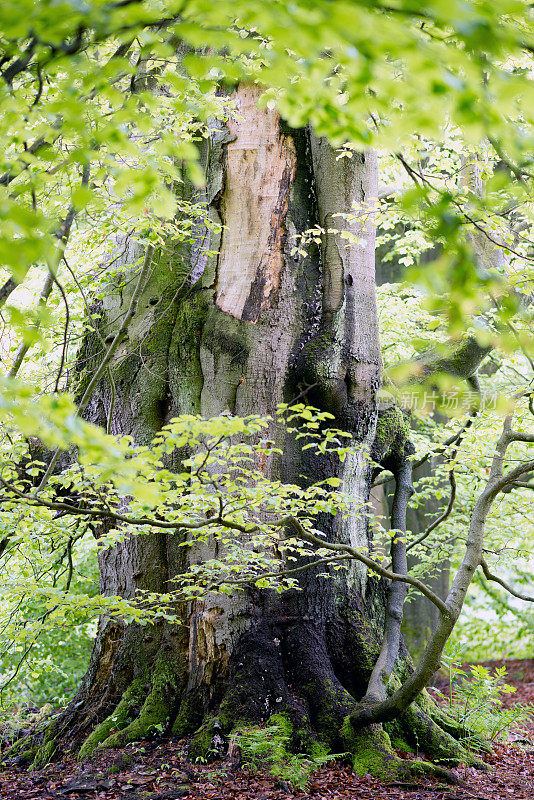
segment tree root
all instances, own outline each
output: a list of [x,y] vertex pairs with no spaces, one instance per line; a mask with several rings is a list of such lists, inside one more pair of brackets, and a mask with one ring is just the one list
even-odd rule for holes
[[[122,747],[131,742],[159,734],[193,735],[188,748],[190,758],[200,760],[224,757],[232,731],[242,726],[282,723],[289,732],[288,751],[308,754],[312,759],[319,751],[344,752],[350,755],[357,774],[370,774],[384,781],[409,780],[426,774],[451,783],[457,782],[456,775],[445,768],[463,763],[479,767],[485,766],[462,745],[462,732],[424,691],[415,703],[384,726],[373,724],[359,728],[354,725],[354,712],[367,704],[356,699],[357,684],[351,693],[337,675],[326,646],[323,632],[314,626],[295,628],[282,647],[278,629],[267,626],[256,628],[241,638],[232,655],[222,697],[210,684],[201,682],[183,690],[184,676],[164,645],[160,646],[151,675],[142,667],[110,714],[110,704],[100,699],[99,723],[87,737],[79,750],[78,759],[86,758],[98,749]],[[36,732],[14,743],[9,754],[41,766],[51,759],[65,740],[74,718],[72,710],[66,724],[62,714],[37,727]],[[421,753],[433,762],[401,758],[394,749]],[[104,708],[108,715],[102,720]]]
[[32,764],[32,769],[37,769],[44,766],[50,761],[52,760],[57,748],[57,733],[56,720],[52,720],[44,729],[44,737],[41,745],[37,749]]
[[[444,731],[448,733],[451,737],[462,744],[467,750],[485,753],[492,753],[492,748],[490,742],[455,720],[446,713],[446,712],[438,710],[432,709],[428,716]],[[484,763],[479,761],[480,768],[486,769],[487,767]]]
[[16,741],[6,749],[2,755],[1,762],[3,764],[27,765],[33,763],[38,748],[32,743],[34,738],[30,735],[25,735]]
[[[465,750],[487,753],[492,753],[492,748],[490,742],[460,723],[449,715],[446,709],[439,706],[426,689],[422,691],[417,700],[417,704],[424,713],[436,724],[456,741],[460,743]],[[482,769],[488,768],[482,761],[474,765]]]
[[172,727],[172,734],[180,738],[191,734],[198,730],[202,724],[203,720],[206,702],[203,691],[196,689],[192,689],[183,693],[178,712]]
[[[194,734],[188,748],[188,754],[191,759],[211,759],[224,755],[228,738],[236,727],[265,723],[282,715],[287,722],[292,734],[291,748],[296,752],[311,752],[317,741],[313,732],[307,704],[300,692],[289,684],[276,634],[267,629],[257,629],[252,635],[245,635],[234,654],[226,691],[217,709],[206,717]],[[195,697],[194,692],[190,699],[184,695],[177,720],[173,728],[173,733],[180,725],[181,732],[188,715],[182,713],[182,709],[190,708]]]
[[35,768],[42,766],[52,759],[56,749],[57,727],[57,717],[44,723],[39,718],[34,732],[22,736],[13,742],[4,752],[1,759],[2,763],[14,763],[21,765],[31,764]]
[[113,731],[120,731],[126,727],[135,708],[141,704],[146,694],[147,676],[145,675],[134,680],[123,696],[113,713],[111,714],[98,725],[86,739],[79,751],[78,756],[80,760],[89,756],[98,747],[105,747],[105,744],[111,736]]
[[459,780],[452,772],[432,763],[419,760],[410,761],[399,758],[394,751],[389,737],[385,730],[379,725],[372,725],[355,733],[352,727],[349,714],[345,719],[341,733],[345,748],[351,753],[353,769],[359,775],[363,776],[369,774],[383,781],[389,782],[399,780],[405,780],[413,777],[425,775],[433,776],[452,784],[458,784]]
[[442,727],[438,716],[436,722],[415,703],[404,711],[399,720],[401,726],[408,741],[415,745],[416,752],[420,750],[424,751],[426,755],[438,763],[450,766],[457,766],[462,763],[481,768],[486,767],[483,763],[463,747],[461,743]]
[[[166,658],[164,651],[160,651],[156,661],[150,689],[142,706],[139,715],[125,727],[109,735],[98,743],[98,748],[117,748],[122,747],[131,742],[143,739],[148,737],[156,732],[162,734],[168,730],[176,704],[177,684],[176,677]],[[141,687],[132,685],[134,691],[125,705],[123,715],[126,720],[128,712],[132,707],[132,702],[139,693]],[[111,722],[110,731],[113,726],[113,715],[107,719]],[[87,739],[82,749],[87,754],[86,747]]]

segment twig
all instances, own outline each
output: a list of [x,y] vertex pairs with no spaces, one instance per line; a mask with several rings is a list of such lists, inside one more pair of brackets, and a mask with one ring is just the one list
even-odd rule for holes
[[488,580],[496,583],[503,587],[508,593],[519,599],[529,602],[534,602],[534,596],[526,595],[515,590],[508,583],[498,576],[491,572],[484,558],[482,558],[480,562],[485,578]]
[[[140,271],[137,283],[132,296],[128,310],[122,322],[101,363],[93,375],[78,405],[77,414],[82,415],[90,400],[94,389],[126,334],[129,324],[137,312],[138,302],[145,285],[145,280],[151,264],[154,250],[153,245],[148,245],[142,267]],[[57,448],[51,460],[35,493],[36,497],[44,489],[51,475],[59,457],[60,448]]]

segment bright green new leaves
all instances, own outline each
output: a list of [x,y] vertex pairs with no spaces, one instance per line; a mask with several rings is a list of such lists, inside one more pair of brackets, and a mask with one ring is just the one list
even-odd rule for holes
[[[295,575],[303,568],[303,556],[325,566],[321,574],[328,576],[329,551],[313,548],[298,539],[296,532],[285,520],[296,517],[306,530],[314,533],[317,516],[362,512],[339,489],[338,479],[303,485],[283,482],[280,470],[281,449],[275,442],[293,441],[293,447],[314,448],[318,458],[343,460],[351,444],[346,434],[327,427],[333,416],[300,404],[280,407],[277,419],[224,415],[207,420],[185,414],[165,426],[149,447],[134,446],[128,437],[115,437],[80,419],[69,396],[48,396],[36,402],[32,390],[12,381],[4,384],[0,410],[3,438],[0,451],[0,560],[2,568],[0,619],[0,643],[5,651],[0,666],[0,688],[19,687],[31,676],[33,659],[40,664],[39,681],[46,685],[50,645],[72,635],[86,646],[90,632],[89,625],[102,615],[144,625],[159,618],[174,621],[182,604],[212,591],[231,593],[253,585],[278,591],[298,587]],[[189,567],[176,577],[167,594],[139,590],[133,598],[97,594],[96,552],[108,549],[130,536],[174,536],[186,550]],[[63,451],[61,473],[52,476],[46,488],[38,490],[46,459],[57,446]],[[68,692],[72,682],[57,678]],[[35,436],[50,450],[47,457]]]
[[[421,253],[439,244],[441,260],[412,274],[421,289],[386,297],[381,313],[394,319],[384,339],[389,364],[414,356],[413,346],[402,337],[403,321],[419,340],[438,349],[451,333],[462,336],[474,314],[484,311],[485,335],[509,351],[529,347],[528,315],[513,316],[530,286],[531,243],[524,237],[531,215],[534,26],[530,4],[517,0],[431,0],[427,2],[356,0],[140,0],[129,3],[8,0],[0,6],[0,265],[37,298],[36,284],[51,271],[65,288],[74,340],[80,335],[87,294],[91,302],[114,279],[119,292],[125,277],[108,263],[118,237],[164,248],[171,242],[194,241],[197,221],[207,222],[204,205],[190,187],[203,181],[198,154],[207,150],[214,118],[224,122],[232,107],[231,89],[240,81],[257,81],[264,89],[261,103],[276,105],[289,126],[311,126],[350,154],[371,145],[405,157],[403,167],[389,170],[395,183],[404,169],[395,210],[381,208],[383,246],[395,241],[395,254],[407,266],[417,265]],[[27,548],[36,571],[18,575],[26,620],[37,605],[50,628],[102,612],[141,620],[168,613],[168,604],[215,589],[226,591],[251,583],[280,590],[295,584],[290,570],[309,549],[288,535],[280,520],[291,514],[312,531],[316,514],[350,513],[334,477],[323,485],[289,485],[274,476],[285,436],[317,457],[345,457],[352,443],[341,432],[328,429],[328,416],[302,407],[286,410],[286,420],[179,417],[147,449],[110,436],[79,419],[72,399],[5,382],[0,395],[0,413],[4,424],[2,533],[7,548]],[[147,597],[143,606],[116,598],[93,598],[88,586],[75,600],[66,576],[47,584],[38,550],[66,553],[81,547],[69,524],[83,522],[79,533],[113,515],[114,527],[101,541],[105,547],[133,533],[180,536],[193,561],[169,598]],[[27,345],[63,335],[63,307],[52,297],[46,309],[15,301],[2,309],[12,332]],[[30,438],[39,437],[49,449],[73,450],[71,465],[36,498],[34,488],[43,464],[30,463],[23,478],[17,469]],[[488,453],[469,439],[460,485],[461,506],[445,532],[448,541],[464,529],[466,510]],[[484,197],[460,184],[462,153],[481,149],[488,155]],[[481,227],[487,242],[505,243],[507,266],[485,269],[471,243]],[[4,589],[10,614],[18,602],[15,581]],[[478,431],[490,441],[498,421],[485,419]],[[9,631],[23,654],[26,639],[13,628]],[[41,357],[40,370],[46,380],[52,359]],[[9,362],[9,345],[2,344],[2,357]],[[501,548],[495,521],[489,526]],[[26,517],[13,525],[22,506]]]
[[[197,181],[201,179],[194,142],[202,136],[201,123],[213,116],[225,117],[225,102],[214,94],[220,84],[232,85],[241,80],[256,80],[266,89],[262,102],[276,103],[287,122],[295,127],[310,123],[318,134],[328,136],[337,144],[380,145],[393,152],[402,149],[413,133],[439,139],[445,123],[458,127],[469,144],[488,139],[518,174],[528,173],[532,150],[532,112],[534,96],[530,70],[534,38],[531,8],[521,0],[429,2],[423,5],[402,0],[392,3],[334,0],[256,1],[244,0],[142,0],[127,4],[96,0],[83,4],[25,0],[17,4],[3,3],[0,12],[0,119],[0,219],[0,258],[20,280],[33,262],[53,260],[50,236],[65,217],[70,203],[77,211],[111,201],[125,206],[134,218],[149,213],[168,218],[174,214],[174,191],[184,166]],[[80,187],[79,170],[90,164],[90,184]]]
[[505,683],[507,671],[505,666],[495,668],[493,675],[486,667],[479,665],[471,665],[467,671],[455,660],[455,653],[442,658],[448,673],[449,682],[448,711],[465,732],[462,743],[468,750],[472,749],[476,751],[477,747],[476,741],[477,737],[484,737],[491,742],[506,741],[512,732],[517,733],[518,729],[526,729],[527,724],[532,718],[532,707],[528,704],[514,704],[510,707],[503,707],[503,699],[508,695],[515,693],[516,687]]
[[[158,531],[182,537],[182,545],[192,549],[192,567],[183,575],[175,577],[179,592],[173,597],[159,597],[159,604],[198,596],[211,589],[228,592],[251,583],[280,590],[297,584],[291,576],[291,563],[303,555],[328,556],[300,542],[286,520],[291,516],[313,533],[317,514],[331,515],[361,512],[337,490],[341,481],[334,478],[304,486],[283,482],[278,464],[281,451],[270,436],[296,438],[297,446],[314,449],[318,457],[338,457],[341,462],[352,445],[347,434],[325,427],[332,415],[301,405],[280,408],[279,421],[253,416],[244,419],[227,415],[206,420],[188,414],[174,419],[158,434],[150,447],[134,446],[128,437],[115,438],[79,418],[69,397],[49,398],[47,403],[34,403],[30,393],[12,383],[12,403],[4,400],[1,412],[5,423],[24,434],[32,430],[48,447],[72,451],[72,465],[53,477],[45,489],[36,491],[27,481],[35,479],[37,484],[43,468],[39,460],[26,461],[22,475],[18,465],[25,456],[22,441],[5,453],[1,474],[3,507],[8,513],[27,506],[35,515],[40,507],[47,519],[52,511],[99,526],[107,520],[106,532],[99,535],[98,546],[105,549],[133,534],[154,534]],[[124,614],[126,609],[107,599],[109,613]],[[203,558],[194,556],[200,546]],[[221,549],[218,558],[209,556]]]

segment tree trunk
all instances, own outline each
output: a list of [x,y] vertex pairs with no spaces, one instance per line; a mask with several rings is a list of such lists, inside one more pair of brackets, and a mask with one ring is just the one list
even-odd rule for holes
[[[439,613],[435,605],[421,594],[414,594],[404,606],[402,629],[405,642],[412,658],[417,659],[422,655],[438,619]],[[407,512],[406,527],[411,541],[415,540],[425,531],[432,519],[436,517],[442,508],[440,502],[432,495],[419,503],[417,507],[408,507]],[[406,267],[396,259],[385,261],[387,250],[378,248],[376,254],[376,287],[389,283],[402,283],[406,274]],[[435,565],[434,574],[427,577],[426,583],[438,597],[445,600],[449,591],[450,577],[450,561],[447,557]],[[393,494],[393,481],[373,491],[373,501],[376,505],[376,513],[387,521],[390,517]],[[434,458],[413,470],[412,478],[415,488],[420,479],[428,477],[434,473],[439,459]],[[439,256],[441,247],[436,246],[420,255],[420,264],[431,263]],[[410,569],[418,562],[418,558],[408,555],[408,565]],[[448,485],[444,480],[441,487],[447,491]]]
[[[169,419],[185,412],[203,415],[273,413],[277,403],[300,396],[335,415],[335,424],[351,433],[353,448],[342,469],[343,488],[357,504],[368,501],[371,473],[366,451],[379,461],[406,444],[396,431],[386,440],[376,436],[381,361],[375,303],[373,202],[377,192],[377,163],[372,151],[340,158],[328,143],[303,130],[285,130],[276,111],[257,109],[258,89],[244,85],[235,93],[239,114],[224,127],[214,126],[205,155],[207,184],[202,193],[212,220],[223,225],[219,233],[198,229],[195,244],[177,246],[157,255],[127,336],[112,361],[109,375],[100,382],[84,415],[93,422],[147,444]],[[396,757],[385,732],[376,726],[354,736],[345,719],[363,696],[381,644],[387,587],[354,561],[351,568],[323,579],[313,570],[302,573],[301,590],[281,594],[255,590],[231,598],[216,594],[178,609],[182,625],[165,623],[144,627],[102,619],[87,674],[74,700],[48,731],[37,755],[37,763],[51,756],[58,742],[68,738],[82,744],[81,755],[160,732],[192,736],[191,756],[222,747],[226,736],[238,720],[265,721],[276,712],[288,716],[293,726],[295,748],[309,751],[317,737],[334,749],[352,752],[359,772],[391,776],[425,768],[422,762],[404,762]],[[100,554],[101,593],[133,597],[137,590],[163,591],[187,565],[179,534],[137,535]],[[430,719],[437,712],[426,697],[420,706],[412,707],[389,731],[417,746],[418,738],[430,756],[455,763],[466,756],[454,739]],[[318,480],[340,469],[330,460],[302,456],[288,439],[281,460],[268,468],[282,480]],[[366,516],[357,511],[348,519],[319,520],[328,538],[372,549]],[[119,289],[112,287],[100,307],[102,337],[111,339],[130,300],[132,280]],[[77,361],[80,394],[102,356],[101,340],[90,334]],[[321,249],[311,243],[306,257],[293,248],[299,236],[319,224],[324,230]],[[193,547],[190,559],[213,558],[213,545]],[[396,680],[410,667],[404,650]]]
[[[439,614],[438,609],[424,596],[417,594],[404,606],[403,633],[407,645],[412,657],[416,658],[421,656],[437,623]],[[410,531],[413,541],[424,532],[428,526],[443,510],[443,505],[432,495],[417,507],[409,509],[406,529]],[[434,574],[428,576],[426,583],[440,598],[445,599],[449,593],[450,575],[450,559],[444,559],[435,565]],[[426,462],[414,471],[414,483],[421,478],[430,476],[438,465],[437,458]],[[419,561],[413,557],[409,561],[410,568]],[[443,485],[446,492],[449,488],[443,480]]]

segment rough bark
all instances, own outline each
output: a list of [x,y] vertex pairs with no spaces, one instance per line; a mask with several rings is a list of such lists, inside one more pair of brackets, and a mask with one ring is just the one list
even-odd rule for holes
[[[129,327],[87,404],[85,417],[115,433],[131,435],[137,443],[148,443],[167,421],[180,413],[221,414],[272,413],[277,403],[303,394],[309,402],[335,414],[336,424],[351,433],[353,448],[341,469],[332,459],[304,456],[290,439],[280,441],[284,457],[263,467],[284,480],[314,481],[338,473],[356,506],[368,501],[371,473],[368,451],[379,461],[405,464],[406,436],[393,424],[377,438],[377,402],[381,365],[374,291],[374,228],[372,215],[357,210],[371,204],[377,192],[376,159],[372,151],[340,159],[328,143],[303,130],[286,130],[274,110],[257,108],[258,89],[246,85],[237,91],[238,114],[226,127],[214,125],[205,156],[207,184],[203,194],[211,218],[223,225],[219,234],[199,228],[195,244],[180,245],[156,255]],[[216,594],[177,609],[183,624],[144,627],[102,619],[88,671],[72,704],[47,729],[35,762],[50,759],[58,742],[75,742],[85,757],[97,747],[112,747],[161,732],[192,736],[191,756],[219,749],[238,720],[266,721],[274,712],[286,714],[293,726],[295,748],[306,750],[317,736],[335,750],[351,751],[358,771],[391,776],[429,768],[417,762],[412,766],[396,758],[387,733],[377,726],[355,733],[347,719],[364,695],[382,643],[387,587],[354,561],[349,569],[324,580],[312,569],[302,573],[301,590],[278,595],[256,590],[231,598]],[[133,597],[137,590],[165,591],[187,564],[178,533],[135,536],[100,554],[101,593]],[[123,289],[111,288],[100,306],[99,336],[88,335],[78,358],[78,395],[82,397],[103,356],[103,342],[111,344],[130,305],[135,282],[126,272]],[[400,719],[392,733],[414,741],[425,729],[428,755],[456,764],[466,753],[417,705]],[[347,519],[318,519],[328,539],[364,549],[371,544],[366,516],[357,510]],[[310,246],[307,258],[292,250],[295,237],[318,224],[325,229],[322,249]],[[206,543],[187,552],[191,560],[213,557],[215,544]],[[134,244],[124,258],[131,263],[137,256]]]

